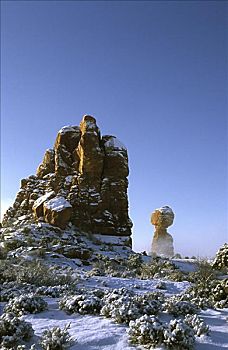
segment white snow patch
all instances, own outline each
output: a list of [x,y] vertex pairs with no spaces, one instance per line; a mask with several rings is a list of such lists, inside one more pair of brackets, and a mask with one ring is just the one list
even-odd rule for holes
[[43,203],[52,196],[56,194],[55,193],[54,191],[49,191],[51,192],[48,192],[44,195],[38,198],[34,203],[33,208],[36,208]]
[[66,175],[65,182],[66,184],[70,184],[72,181],[73,176],[72,175],[68,175],[67,177]]
[[173,215],[173,213],[172,209],[168,206],[167,205],[160,208],[157,208],[156,210],[164,214],[168,213],[169,214]]
[[66,208],[72,207],[70,203],[63,197],[56,197],[52,199],[45,203],[45,207],[54,211],[61,211]]
[[126,150],[126,147],[114,136],[113,136],[108,140],[104,144],[106,148],[110,148],[120,150]]
[[127,236],[122,237],[114,236],[105,235],[99,234],[94,234],[95,238],[96,238],[103,243],[107,244],[116,245],[123,245],[125,242],[129,240],[129,237]]
[[59,131],[60,134],[64,134],[68,132],[74,132],[75,131],[75,127],[73,126],[66,126],[62,127]]

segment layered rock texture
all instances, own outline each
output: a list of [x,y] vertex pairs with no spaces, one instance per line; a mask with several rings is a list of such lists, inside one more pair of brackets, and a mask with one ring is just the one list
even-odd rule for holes
[[93,116],[85,115],[79,126],[66,126],[59,131],[53,149],[47,149],[42,162],[37,169],[37,173],[21,181],[21,187],[17,195],[13,206],[8,209],[3,220],[3,227],[12,224],[14,220],[26,220],[32,222],[45,222],[63,229],[72,225],[87,233],[130,237],[132,224],[128,214],[128,198],[127,194],[128,182],[127,177],[129,173],[127,149],[114,136],[102,136]]
[[164,206],[154,211],[151,216],[151,223],[155,226],[155,230],[152,243],[152,253],[159,256],[170,257],[174,256],[173,237],[167,232],[167,228],[172,225],[174,218],[174,214],[171,208],[167,206]]

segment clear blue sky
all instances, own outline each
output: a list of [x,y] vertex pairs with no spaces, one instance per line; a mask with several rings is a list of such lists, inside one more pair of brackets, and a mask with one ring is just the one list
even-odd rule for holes
[[2,118],[1,133],[1,186],[2,208],[13,200],[19,188],[20,179],[33,174],[41,161],[46,148],[52,147],[58,130],[65,125],[78,125],[83,114],[93,114],[103,134],[115,134],[128,148],[130,165],[129,190],[130,215],[134,223],[133,236],[135,250],[149,250],[153,232],[149,217],[154,209],[163,205],[170,205],[176,214],[174,224],[168,230],[174,236],[175,250],[185,255],[211,256],[228,239],[227,224],[227,92],[227,3],[222,1],[137,1],[90,1],[1,1],[2,29],[1,70],[1,114]]

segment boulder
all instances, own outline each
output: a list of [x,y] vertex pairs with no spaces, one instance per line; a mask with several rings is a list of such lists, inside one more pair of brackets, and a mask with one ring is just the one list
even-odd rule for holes
[[55,192],[54,191],[50,191],[45,194],[37,199],[34,203],[32,208],[36,219],[38,220],[39,218],[44,216],[44,210],[43,206],[44,202],[54,197],[55,196]]
[[72,207],[70,203],[63,197],[54,197],[54,198],[49,200],[49,201],[44,202],[43,208],[44,218],[45,222],[46,222],[52,225],[60,227],[61,229],[65,229],[67,225],[69,222],[72,212]]

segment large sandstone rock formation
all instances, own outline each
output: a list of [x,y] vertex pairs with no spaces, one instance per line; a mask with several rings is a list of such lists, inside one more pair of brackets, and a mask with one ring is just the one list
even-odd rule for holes
[[53,149],[47,149],[42,162],[37,169],[37,173],[21,181],[21,187],[17,195],[13,206],[8,209],[3,220],[3,226],[7,226],[10,222],[21,217],[37,221],[43,221],[64,229],[69,223],[83,231],[98,234],[122,236],[130,236],[132,224],[128,214],[128,199],[127,192],[128,182],[127,177],[129,173],[128,164],[128,157],[126,148],[119,142],[115,136],[102,136],[93,116],[85,115],[79,126],[66,126],[59,131]]
[[153,237],[152,246],[152,253],[159,256],[171,257],[174,256],[173,239],[171,235],[167,232],[167,228],[171,225],[172,225],[174,218],[174,214],[171,208],[167,206],[164,206],[164,207],[157,209],[152,213],[151,220],[152,225],[155,225],[155,232]]

